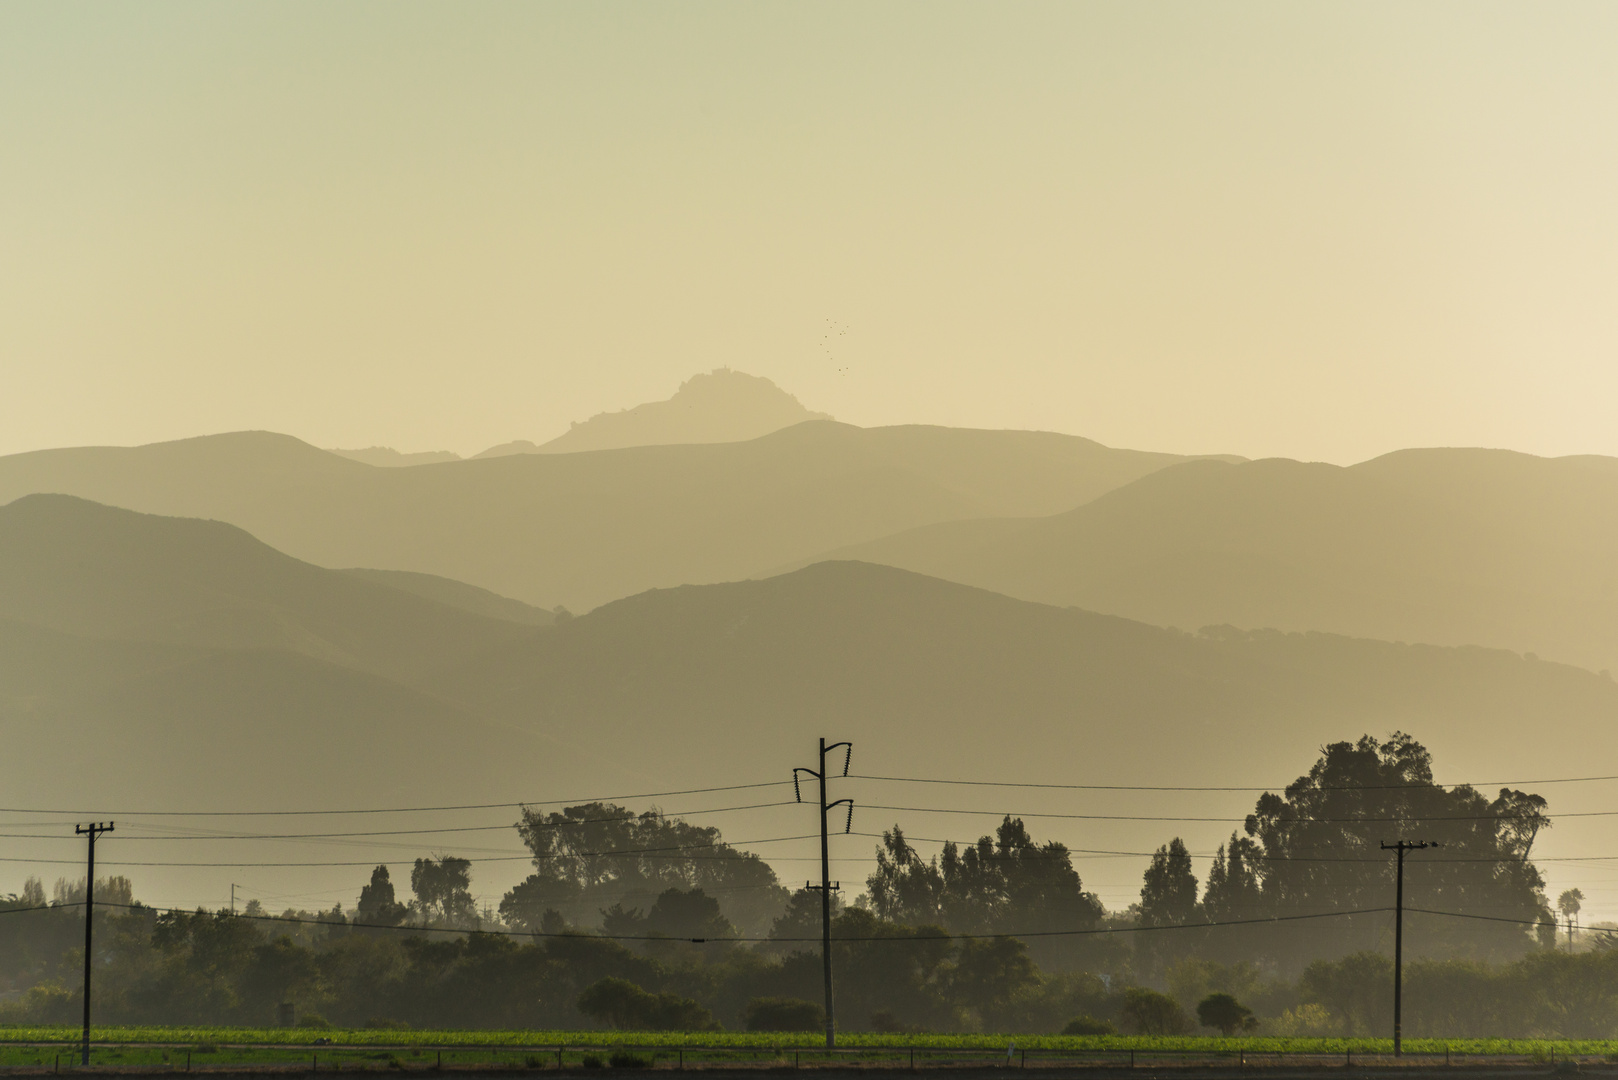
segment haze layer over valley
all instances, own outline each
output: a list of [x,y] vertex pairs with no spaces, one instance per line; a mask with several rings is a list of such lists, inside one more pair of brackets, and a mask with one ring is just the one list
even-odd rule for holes
[[281,550],[322,565],[410,570],[451,577],[541,606],[583,610],[648,588],[744,578],[834,547],[870,540],[915,526],[967,518],[1056,513],[1184,458],[1103,447],[1083,438],[1035,432],[991,432],[922,427],[861,429],[828,421],[809,421],[748,442],[509,456],[398,468],[371,467],[272,433],[235,433],[143,447],[54,450],[0,458],[0,502],[37,492],[67,493],[139,511],[219,519],[238,525]]
[[[1521,737],[1524,717],[1549,717],[1596,756],[1618,748],[1618,686],[1594,673],[1501,651],[1394,644],[1327,635],[1220,630],[1194,635],[1089,612],[1045,606],[866,562],[827,562],[766,580],[654,590],[554,623],[528,608],[493,609],[487,594],[453,583],[321,568],[286,557],[224,523],[136,514],[65,496],[28,496],[0,509],[0,714],[22,761],[50,760],[50,770],[19,770],[9,779],[17,804],[68,809],[59,776],[71,774],[98,806],[126,811],[184,809],[506,804],[462,815],[442,845],[479,860],[480,888],[508,888],[526,862],[504,831],[517,803],[755,783],[775,786],[729,794],[638,800],[722,826],[735,838],[798,836],[807,823],[786,779],[805,752],[803,733],[831,724],[858,735],[859,774],[1083,784],[1145,778],[1153,785],[1284,785],[1314,747],[1350,732],[1410,730],[1432,747],[1452,780],[1507,781],[1566,772],[1555,744]],[[853,780],[860,837],[837,841],[838,872],[855,881],[868,871],[872,834],[901,820],[918,843],[973,839],[1011,811],[1081,851],[1150,852],[1170,829],[1206,853],[1238,828],[1254,794],[943,791],[916,784]],[[131,816],[122,855],[165,894],[203,888],[218,871],[161,865],[241,851],[222,840],[163,841],[167,824]],[[1113,855],[1084,864],[1086,881],[1114,906],[1127,905],[1139,860]],[[355,872],[336,848],[329,868],[286,868],[279,879],[305,889],[341,890]],[[1572,819],[1547,838],[1545,852],[1576,853],[1600,842],[1599,820]],[[306,843],[261,841],[256,858],[308,860]],[[1558,788],[1553,813],[1599,804],[1600,793]],[[790,881],[799,852],[763,847]],[[24,844],[39,859],[62,857],[58,841]],[[1507,769],[1493,747],[1517,740]],[[723,807],[749,805],[734,825]]]

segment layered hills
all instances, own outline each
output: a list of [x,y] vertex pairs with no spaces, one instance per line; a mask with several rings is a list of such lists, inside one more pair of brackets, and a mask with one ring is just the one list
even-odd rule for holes
[[[489,784],[515,790],[532,775],[529,761],[556,754],[554,744],[435,694],[427,684],[482,652],[547,630],[516,620],[491,617],[353,574],[311,566],[275,551],[235,527],[217,522],[143,515],[64,496],[30,496],[0,508],[0,720],[7,734],[7,785],[20,805],[239,809],[399,802],[403,790],[441,799]],[[459,597],[460,583],[444,582],[440,590]]]
[[1618,666],[1618,458],[1546,458],[1500,451],[1449,449],[1403,451],[1347,468],[1285,460],[1188,459],[1109,448],[1075,437],[1041,433],[913,427],[866,429],[813,420],[750,441],[507,456],[396,468],[370,467],[270,433],[238,433],[142,447],[56,450],[0,458],[0,501],[35,492],[62,492],[132,509],[229,521],[296,557],[329,567],[362,566],[449,578],[540,608],[583,610],[649,589],[766,576],[831,558],[876,562],[1057,606],[1074,606],[1187,630],[1214,625],[1322,631],[1389,640],[1505,648],[1600,670]]
[[1494,450],[1434,449],[1402,451],[1347,468],[1279,459],[1245,462],[1198,461],[1163,470],[1062,514],[1039,519],[972,519],[923,527],[817,556],[870,560],[976,585],[1030,600],[1114,613],[1157,624],[1195,628],[1213,624],[1324,631],[1397,640],[1504,647],[1604,670],[1618,666],[1618,459],[1595,457],[1542,458]]
[[[856,772],[939,780],[1003,780],[1053,784],[1282,785],[1307,765],[1322,741],[1407,729],[1435,750],[1446,780],[1506,780],[1568,773],[1562,747],[1571,739],[1587,757],[1618,748],[1618,684],[1587,671],[1495,650],[1404,645],[1332,635],[1224,630],[1191,635],[1112,616],[1042,605],[881,565],[832,561],[764,580],[647,591],[546,628],[480,615],[363,577],[300,563],[223,524],[140,515],[62,497],[30,497],[0,509],[0,711],[12,753],[7,785],[18,806],[291,806],[463,804],[779,781],[773,790],[665,800],[669,811],[745,804],[746,812],[711,819],[735,839],[797,835],[805,824],[785,782],[821,734],[857,740]],[[1208,849],[1234,827],[1256,793],[1040,791],[867,781],[850,781],[860,831],[901,821],[918,837],[973,837],[1005,812],[1030,813],[1037,830],[1087,850],[1144,851],[1177,832]],[[395,839],[475,855],[511,838],[495,833]],[[1095,884],[1139,882],[1137,864],[1109,862],[1085,870]],[[1581,806],[1578,788],[1553,792],[1552,814]],[[1573,854],[1584,841],[1578,819],[1557,832]],[[370,841],[343,841],[357,861],[377,857]],[[845,855],[868,852],[870,840],[839,842]]]
[[0,503],[37,492],[63,493],[144,512],[215,519],[237,525],[289,555],[329,567],[361,566],[441,575],[539,606],[581,610],[650,588],[745,578],[833,547],[854,544],[922,525],[974,517],[1050,515],[1070,508],[1185,458],[1109,448],[1082,438],[1044,433],[913,427],[862,429],[827,421],[811,421],[747,442],[520,455],[396,468],[374,467],[314,448],[288,436],[253,431],[138,447],[49,450],[0,458]]

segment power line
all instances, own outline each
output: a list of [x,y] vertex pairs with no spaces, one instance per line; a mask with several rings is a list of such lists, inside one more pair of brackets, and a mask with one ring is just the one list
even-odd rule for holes
[[[494,831],[502,831],[519,828],[518,822],[500,825],[484,826],[286,834],[232,834],[192,833],[162,836],[120,836],[121,841],[159,841],[164,842],[203,841],[342,839]],[[669,819],[794,805],[788,801],[668,812],[661,814]],[[551,829],[596,823],[640,820],[642,813],[606,817],[570,819],[558,822],[532,823],[528,828]],[[0,839],[63,839],[55,834],[18,834],[0,833]]]
[[[512,800],[494,803],[328,809],[167,811],[163,810],[91,810],[77,808],[0,807],[0,813],[31,813],[82,816],[93,812],[122,817],[235,817],[330,816],[461,811],[571,805],[787,786],[787,781],[765,781],[750,783],[675,790],[582,796],[566,799],[534,800]],[[1292,783],[1264,786],[1069,784],[1018,781],[972,780],[852,774],[847,779],[880,782],[1025,789],[1166,792],[1249,792],[1284,791]],[[1618,781],[1618,775],[1589,776],[1433,784],[1432,788],[1519,786]],[[1322,786],[1311,790],[1327,791],[1382,790],[1428,790],[1420,784]]]
[[0,813],[36,813],[82,816],[92,812],[121,817],[198,817],[298,816],[380,814],[498,809],[521,809],[534,806],[581,805],[596,802],[673,796],[787,786],[783,780],[691,789],[582,797],[573,799],[520,800],[497,803],[426,806],[313,810],[223,811],[118,811],[70,809],[0,807]]
[[[672,861],[683,858],[707,861],[745,861],[752,853],[740,850],[740,846],[813,839],[816,834],[803,834],[795,836],[774,837],[647,848],[632,848],[604,851],[566,852],[537,854],[529,853],[468,859],[473,863],[521,861],[650,855]],[[210,861],[103,861],[104,866],[137,867],[272,868],[374,866],[380,861],[374,858],[365,860],[321,861],[246,862]],[[704,857],[667,854],[674,852],[709,850],[715,848],[731,848],[735,854],[724,856]],[[50,859],[0,858],[0,862],[55,864],[76,864],[78,860]]]
[[[1017,818],[1184,823],[1219,823],[1232,824],[1244,822],[1247,818],[1179,816],[1084,814],[1045,812],[1010,812],[998,810],[977,810],[937,807],[904,806],[861,803],[863,809],[919,813],[955,814]],[[1286,824],[1383,822],[1430,823],[1507,820],[1503,816],[1494,814],[1479,815],[1409,815],[1330,817],[1302,817],[1287,820]],[[1556,816],[1562,818],[1618,816],[1618,810],[1564,813]]]
[[[1285,791],[1295,780],[1283,785],[1254,786],[1137,785],[1041,783],[1037,782],[968,780],[850,774],[850,779],[884,782],[1031,789],[1165,792],[1254,792]],[[1618,780],[1618,775],[1479,782],[1462,782],[1451,784],[1431,784],[1436,789],[1466,787],[1478,788],[1594,782]],[[1316,791],[1412,790],[1428,790],[1427,784],[1406,784],[1380,785],[1324,785],[1311,788]]]

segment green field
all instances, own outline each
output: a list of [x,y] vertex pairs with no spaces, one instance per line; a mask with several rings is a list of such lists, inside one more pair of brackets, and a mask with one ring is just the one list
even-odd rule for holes
[[[646,1064],[703,1063],[819,1063],[825,1060],[822,1039],[817,1033],[658,1032],[279,1029],[204,1027],[108,1027],[94,1029],[94,1064],[223,1066],[253,1063],[294,1063],[318,1057],[321,1068],[498,1065],[554,1068],[558,1063],[578,1067],[589,1057],[608,1058],[614,1051],[636,1053]],[[1016,1034],[907,1035],[852,1033],[839,1036],[839,1057],[875,1064],[881,1061],[907,1062],[913,1049],[918,1064],[1004,1060],[1009,1050],[1035,1064],[1072,1055],[1093,1060],[1115,1054],[1122,1063],[1130,1053],[1187,1061],[1244,1053],[1258,1059],[1269,1054],[1390,1056],[1392,1040],[1248,1037],[1061,1036]],[[1572,1056],[1618,1060],[1618,1040],[1462,1040],[1406,1039],[1406,1053],[1545,1060]],[[78,1029],[62,1027],[0,1027],[0,1066],[65,1065],[76,1061]]]

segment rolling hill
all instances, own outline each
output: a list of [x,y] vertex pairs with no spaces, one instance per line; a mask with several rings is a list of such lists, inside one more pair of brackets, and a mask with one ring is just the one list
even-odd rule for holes
[[1598,669],[1618,669],[1618,461],[1600,457],[1540,458],[1501,450],[1406,450],[1347,468],[1277,459],[1239,463],[1200,461],[1165,469],[1062,514],[1038,520],[976,519],[926,526],[815,556],[870,560],[1051,604],[1076,606],[1191,629],[1214,624],[1324,631],[1382,639],[1508,648]]
[[141,447],[49,450],[0,458],[0,504],[34,492],[63,493],[143,512],[215,519],[239,526],[281,551],[326,567],[360,566],[440,575],[547,608],[561,604],[578,611],[653,587],[735,580],[832,548],[861,542],[924,524],[974,517],[1051,514],[1070,508],[1183,458],[1108,448],[1081,438],[1043,433],[912,427],[865,429],[814,420],[748,442],[513,456],[393,468],[371,467],[272,433],[237,433]]
[[[1566,775],[1565,745],[1596,758],[1618,749],[1618,685],[1591,672],[1499,651],[1395,644],[1330,635],[1227,631],[1191,635],[1111,616],[1041,605],[884,566],[835,561],[765,580],[647,591],[545,629],[481,616],[349,574],[301,564],[220,523],[148,517],[59,496],[27,498],[0,510],[0,720],[8,736],[10,806],[98,809],[476,804],[776,782],[780,787],[657,800],[747,842],[802,834],[806,823],[785,782],[822,735],[856,740],[856,773],[943,780],[1280,786],[1304,769],[1322,742],[1403,728],[1433,747],[1447,781]],[[847,781],[863,833],[901,820],[916,838],[974,837],[1006,812],[1029,814],[1036,830],[1087,851],[1143,852],[1177,832],[1205,851],[1235,827],[1255,792],[1017,790],[860,779]],[[446,850],[498,859],[478,872],[488,888],[523,870],[497,806],[495,819],[449,833],[335,840],[337,867],[277,870],[286,888],[360,876],[344,863]],[[1111,854],[1084,869],[1089,882],[1118,890],[1139,879],[1138,859]],[[1603,818],[1584,818],[1557,829],[1566,854],[1598,851]],[[844,875],[860,874],[870,837],[837,841]],[[1552,814],[1583,806],[1600,791],[1554,790]],[[792,848],[765,847],[789,878],[796,872]],[[167,848],[140,843],[159,881]]]
[[[1177,784],[1222,768],[1280,776],[1305,748],[1342,732],[1402,728],[1425,734],[1453,760],[1518,739],[1527,717],[1556,716],[1560,732],[1586,746],[1618,744],[1618,687],[1610,678],[1497,650],[1397,644],[1327,634],[1221,629],[1195,635],[1092,612],[1047,606],[874,564],[829,561],[767,580],[653,591],[613,603],[543,634],[481,653],[435,686],[440,694],[500,718],[583,745],[626,746],[654,759],[676,756],[683,744],[724,746],[733,768],[822,726],[857,732],[873,757],[925,774],[1097,772],[1096,764]],[[1534,752],[1520,749],[1509,760],[1523,768]]]
[[475,600],[494,610],[502,599],[450,581],[426,584],[442,598],[426,598],[420,581],[408,578],[405,590],[386,583],[397,576],[322,569],[281,554],[238,528],[218,522],[145,515],[60,495],[33,495],[0,507],[0,610],[6,619],[88,638],[240,650],[281,650],[409,683],[479,651],[535,633],[531,619],[498,618],[465,610]]

